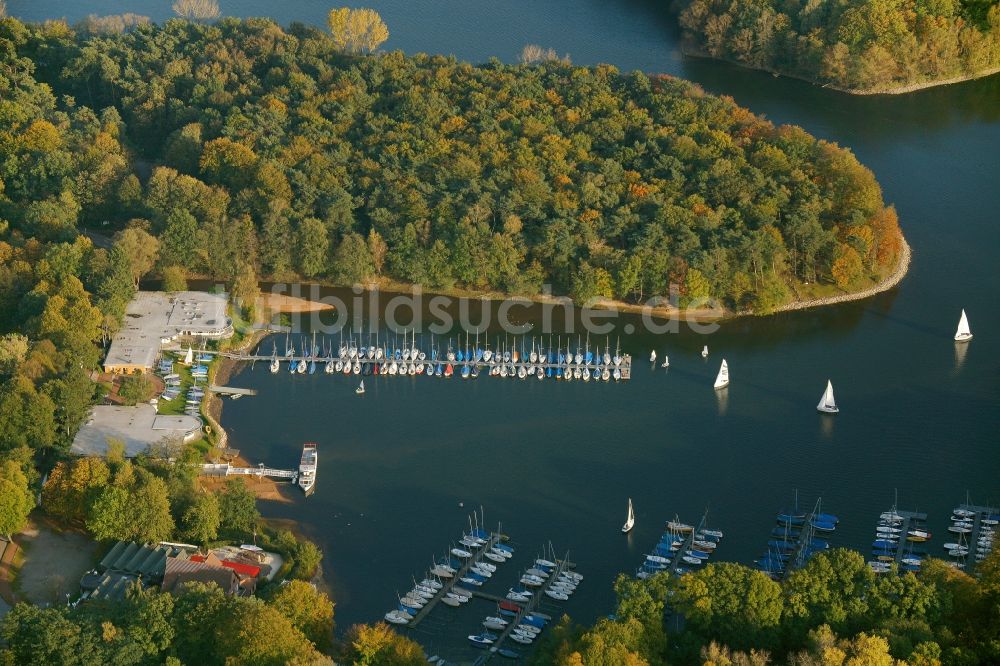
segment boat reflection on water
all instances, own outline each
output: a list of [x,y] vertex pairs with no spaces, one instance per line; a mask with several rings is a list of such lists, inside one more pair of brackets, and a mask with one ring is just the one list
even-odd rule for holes
[[834,424],[836,420],[832,414],[822,413],[820,416],[820,431],[822,436],[827,439],[831,439],[833,434]]
[[728,408],[728,386],[714,390],[716,396],[718,405],[718,412],[719,416],[725,416]]
[[957,373],[963,367],[969,346],[966,342],[955,342],[954,346],[955,362],[954,371]]

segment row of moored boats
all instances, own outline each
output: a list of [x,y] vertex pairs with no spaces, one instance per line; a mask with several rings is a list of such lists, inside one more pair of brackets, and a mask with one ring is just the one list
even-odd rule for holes
[[755,567],[773,579],[780,580],[785,574],[792,561],[804,562],[817,553],[828,550],[830,546],[827,535],[835,531],[840,519],[836,515],[815,511],[809,514],[802,513],[796,509],[780,511],[776,516],[776,525],[772,530],[767,545],[767,551],[754,562]]
[[651,552],[646,555],[636,574],[638,578],[645,579],[662,572],[670,570],[679,575],[687,573],[704,563],[714,554],[723,536],[722,531],[705,528],[703,519],[698,528],[682,522],[676,517],[667,523],[659,541]]

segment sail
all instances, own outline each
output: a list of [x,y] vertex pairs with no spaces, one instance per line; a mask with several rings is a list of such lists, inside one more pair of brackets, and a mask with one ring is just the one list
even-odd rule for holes
[[193,362],[193,350],[190,345],[188,349],[184,359],[184,365],[191,365]]
[[963,340],[971,338],[972,336],[965,310],[963,308],[955,336],[955,340]]
[[631,523],[634,522],[634,512],[632,502],[630,497],[628,503],[628,509],[627,522]]
[[823,395],[818,405],[818,409],[822,411],[833,411],[837,410],[832,386],[832,382],[828,379],[828,383]]
[[723,358],[714,386],[716,388],[723,388],[729,384],[729,374],[727,362]]

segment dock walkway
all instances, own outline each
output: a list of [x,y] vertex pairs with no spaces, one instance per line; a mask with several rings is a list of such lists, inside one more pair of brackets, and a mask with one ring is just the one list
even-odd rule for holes
[[486,544],[478,549],[458,570],[453,577],[443,581],[441,590],[424,605],[410,621],[408,625],[411,628],[415,627],[436,607],[437,603],[451,591],[471,569],[474,565],[480,562],[484,554],[502,540],[502,535],[494,532],[490,534]]
[[201,465],[201,474],[216,476],[227,476],[236,475],[291,479],[293,483],[297,480],[298,474],[298,470],[283,470],[262,466],[245,468],[241,467],[235,467],[227,463],[210,463]]
[[969,534],[968,543],[968,554],[965,559],[966,563],[974,564],[978,562],[978,556],[982,554],[988,554],[992,549],[992,545],[985,547],[979,546],[979,540],[984,531],[984,526],[983,519],[1000,513],[996,507],[990,507],[967,504],[963,504],[958,508],[968,511],[974,512],[972,532]]
[[[286,368],[288,363],[295,364],[304,361],[306,365],[340,364],[348,370],[328,374],[323,367],[323,374],[371,375],[412,376],[407,370],[414,366],[451,365],[458,376],[464,368],[486,371],[503,366],[513,371],[508,377],[517,376],[522,369],[529,373],[527,378],[537,377],[536,373],[540,368],[547,375],[549,370],[553,370],[553,380],[557,371],[574,372],[573,381],[588,381],[576,376],[577,370],[581,373],[607,370],[611,374],[618,370],[621,381],[630,380],[632,360],[630,355],[622,355],[620,364],[551,362],[538,360],[535,364],[527,360],[500,362],[492,361],[488,363],[482,360],[449,361],[445,359],[405,360],[381,358],[346,357],[323,355],[288,355],[260,354],[237,352],[220,352],[224,358],[254,364],[258,362],[270,364],[275,359]],[[384,371],[385,366],[393,364],[403,369],[396,373]],[[611,380],[597,379],[591,376],[590,380],[598,382]]]
[[561,560],[556,559],[557,568],[549,576],[545,582],[522,608],[518,613],[515,618],[511,620],[490,648],[483,663],[490,661],[505,640],[512,634],[514,629],[520,624],[524,617],[531,614],[541,602],[546,592],[564,571],[571,569],[575,565],[568,561],[568,552],[566,557]]
[[897,515],[904,519],[900,527],[900,544],[896,549],[894,562],[898,566],[906,555],[906,549],[902,544],[912,529],[926,529],[927,513],[903,511],[896,511]]

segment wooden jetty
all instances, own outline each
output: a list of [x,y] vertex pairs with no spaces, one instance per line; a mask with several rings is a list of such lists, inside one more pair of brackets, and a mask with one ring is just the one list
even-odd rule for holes
[[442,587],[417,613],[410,621],[407,626],[411,628],[416,627],[433,609],[442,598],[455,587],[474,565],[481,561],[483,555],[503,539],[501,534],[495,532],[490,534],[485,545],[479,548],[458,570],[453,577],[442,581]]
[[253,396],[257,395],[257,391],[254,389],[212,385],[207,387],[207,391],[222,395],[230,396],[234,399],[237,399],[243,396]]

